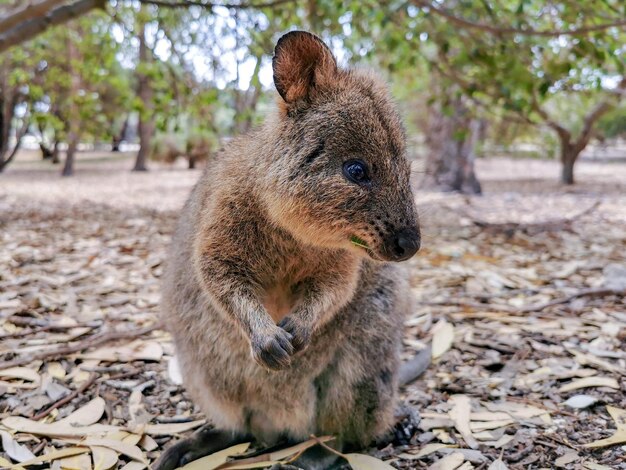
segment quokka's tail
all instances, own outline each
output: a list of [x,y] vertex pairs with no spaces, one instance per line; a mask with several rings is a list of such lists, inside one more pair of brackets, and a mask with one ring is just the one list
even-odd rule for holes
[[420,351],[412,358],[401,365],[399,372],[399,385],[404,386],[415,380],[427,369],[430,364],[432,355],[430,345],[424,349]]

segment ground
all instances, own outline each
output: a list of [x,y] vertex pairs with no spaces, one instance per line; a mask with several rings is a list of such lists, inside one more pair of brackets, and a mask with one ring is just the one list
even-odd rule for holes
[[[403,398],[421,411],[420,428],[399,427],[395,444],[369,452],[399,468],[626,469],[626,300],[626,163],[580,163],[577,168],[578,184],[569,190],[557,185],[558,164],[548,161],[499,159],[478,161],[478,170],[486,194],[480,198],[416,191],[424,234],[422,251],[409,264],[417,307],[406,323],[405,358],[427,346],[433,349],[433,362],[421,378],[403,391]],[[161,265],[176,216],[199,172],[177,167],[155,167],[149,173],[130,173],[131,155],[79,155],[75,177],[59,178],[57,169],[33,156],[17,159],[0,178],[0,433],[4,449],[0,454],[0,467],[41,457],[34,462],[54,468],[144,468],[174,436],[184,436],[203,421],[178,382],[176,367],[167,367],[173,352],[167,333],[157,328]],[[615,444],[600,441],[597,448],[584,446],[614,434],[620,425]]]

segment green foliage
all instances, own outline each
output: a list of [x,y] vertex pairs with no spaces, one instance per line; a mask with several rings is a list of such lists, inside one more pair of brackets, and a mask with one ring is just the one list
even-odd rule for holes
[[[424,127],[425,111],[432,102],[439,102],[445,113],[447,102],[461,93],[467,96],[471,111],[495,123],[512,123],[506,133],[492,133],[492,138],[508,143],[517,135],[535,135],[524,126],[553,122],[575,134],[583,129],[585,113],[610,92],[606,89],[624,75],[626,33],[624,27],[596,28],[625,15],[622,0],[595,0],[552,3],[540,0],[447,0],[429,3],[425,0],[379,2],[372,0],[314,0],[281,4],[275,8],[250,9],[164,8],[122,0],[111,1],[108,13],[94,12],[61,28],[53,28],[35,40],[0,56],[0,65],[7,74],[7,82],[32,109],[32,122],[47,134],[65,139],[68,127],[68,110],[77,107],[83,141],[106,141],[117,135],[129,116],[151,120],[159,134],[183,136],[203,135],[217,141],[217,136],[241,131],[256,123],[271,103],[271,93],[262,93],[261,75],[269,66],[274,42],[283,31],[296,27],[316,31],[336,50],[342,62],[364,62],[386,73],[413,131]],[[617,109],[604,117],[598,126],[605,137],[612,137],[624,132],[624,113]],[[150,85],[150,99],[138,97],[138,84],[142,76]],[[138,36],[144,27],[148,57],[139,58]],[[75,58],[68,61],[68,44],[75,48]],[[249,82],[242,78],[242,70],[253,70]]]
[[626,105],[614,108],[614,109],[601,118],[598,124],[598,131],[601,137],[608,139],[618,137],[626,138]]

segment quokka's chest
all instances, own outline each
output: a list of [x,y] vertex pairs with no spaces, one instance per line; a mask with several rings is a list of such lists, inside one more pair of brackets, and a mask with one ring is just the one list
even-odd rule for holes
[[306,293],[307,285],[320,273],[316,271],[315,267],[313,263],[304,263],[296,261],[297,262],[286,263],[274,270],[262,285],[262,290],[261,301],[273,320],[277,323],[292,312],[295,307],[301,302]]

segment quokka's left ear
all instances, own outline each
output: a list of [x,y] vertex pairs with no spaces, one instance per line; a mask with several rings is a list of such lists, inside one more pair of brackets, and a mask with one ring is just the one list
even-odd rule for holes
[[337,63],[330,49],[318,36],[304,31],[293,31],[284,35],[279,39],[275,48],[273,60],[273,75],[276,88],[283,100],[288,104],[310,98],[315,88],[331,82],[337,73]]

